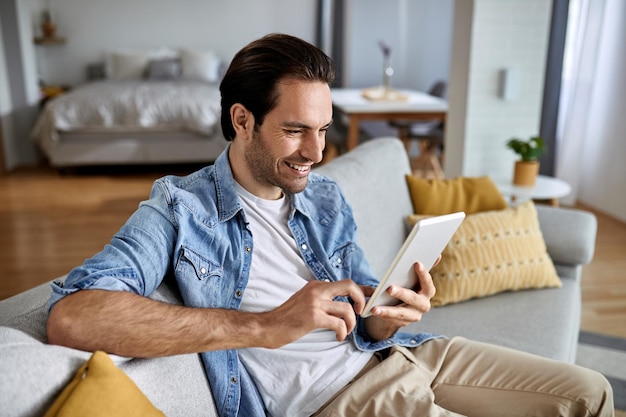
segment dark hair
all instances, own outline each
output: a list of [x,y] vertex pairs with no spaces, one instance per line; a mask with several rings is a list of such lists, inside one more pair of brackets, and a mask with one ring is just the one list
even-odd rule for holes
[[323,51],[311,44],[296,37],[284,34],[270,34],[252,42],[240,50],[233,59],[220,84],[221,100],[221,124],[224,137],[230,141],[235,137],[235,133],[230,116],[230,109],[235,103],[240,103],[244,106],[255,116],[255,126],[261,125],[266,114],[272,110],[277,103],[277,84],[282,80],[288,78],[305,81],[320,81],[331,84],[334,79],[335,73],[333,62]]

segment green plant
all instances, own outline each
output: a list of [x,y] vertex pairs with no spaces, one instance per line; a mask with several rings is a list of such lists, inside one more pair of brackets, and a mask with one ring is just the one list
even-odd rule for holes
[[547,148],[542,138],[538,136],[525,140],[518,138],[511,138],[505,145],[519,155],[520,155],[522,161],[536,161],[543,153],[547,152]]

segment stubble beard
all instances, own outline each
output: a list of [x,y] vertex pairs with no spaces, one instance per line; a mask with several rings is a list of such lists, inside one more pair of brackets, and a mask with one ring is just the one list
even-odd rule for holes
[[251,143],[245,154],[245,159],[256,181],[278,187],[288,194],[295,194],[301,192],[305,189],[308,182],[308,176],[297,180],[289,181],[282,177],[278,171],[279,164],[283,162],[278,162],[269,150],[259,132],[255,129]]

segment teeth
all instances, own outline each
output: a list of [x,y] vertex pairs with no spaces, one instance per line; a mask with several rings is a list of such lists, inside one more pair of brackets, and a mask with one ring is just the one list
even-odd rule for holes
[[297,165],[287,162],[288,165],[292,168],[297,170],[301,172],[305,172],[306,171],[309,169],[309,166],[305,165]]

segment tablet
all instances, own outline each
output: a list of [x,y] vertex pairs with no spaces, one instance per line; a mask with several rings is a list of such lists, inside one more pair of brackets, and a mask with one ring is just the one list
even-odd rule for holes
[[394,305],[400,303],[397,299],[389,295],[386,290],[389,286],[394,285],[406,288],[413,288],[417,283],[417,276],[414,270],[414,265],[417,260],[423,263],[428,271],[432,268],[438,257],[443,251],[457,229],[465,218],[464,211],[451,214],[431,217],[418,221],[412,229],[386,273],[366,305],[361,317],[368,317],[371,313],[371,308],[377,305]]

